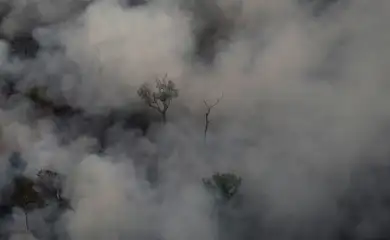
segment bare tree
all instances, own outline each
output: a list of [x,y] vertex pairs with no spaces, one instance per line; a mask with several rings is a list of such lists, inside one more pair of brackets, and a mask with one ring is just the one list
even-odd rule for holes
[[213,108],[219,103],[223,96],[223,93],[220,98],[217,99],[215,103],[210,105],[205,99],[204,102],[204,103],[206,107],[205,118],[204,136],[205,140],[206,139],[207,133],[209,126],[210,122],[209,116],[211,112],[212,108]]
[[178,88],[177,90],[173,81],[169,80],[167,82],[167,74],[161,79],[156,79],[156,89],[158,90],[153,92],[151,86],[146,83],[141,86],[138,90],[138,94],[142,100],[144,100],[146,104],[150,107],[154,109],[161,114],[163,122],[166,123],[166,114],[169,107],[173,99],[178,97]]

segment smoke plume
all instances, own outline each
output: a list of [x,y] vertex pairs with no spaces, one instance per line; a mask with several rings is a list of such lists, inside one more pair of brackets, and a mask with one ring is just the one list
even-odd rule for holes
[[[385,183],[390,179],[388,137],[390,117],[389,92],[390,58],[389,1],[343,0],[336,1],[292,0],[207,0],[191,1],[177,0],[131,1],[109,0],[65,0],[49,1],[1,0],[0,5],[0,54],[1,98],[0,187],[6,188],[18,168],[10,165],[10,159],[17,155],[25,164],[20,173],[33,178],[40,169],[50,169],[65,176],[64,195],[69,198],[73,209],[60,214],[49,207],[29,212],[30,231],[26,233],[23,212],[17,209],[0,220],[0,239],[53,239],[92,240],[121,239],[151,240],[158,239],[175,240],[258,239],[275,240],[298,239],[389,239],[390,207],[388,201],[390,191]],[[216,172],[233,172],[242,178],[240,207],[225,209],[223,217],[217,215],[212,197],[203,186],[202,180]],[[140,100],[136,92],[143,83],[152,83],[166,74],[179,88],[179,96],[169,107],[166,125],[159,120],[159,115]],[[220,102],[211,111],[207,138],[204,139],[205,100],[213,102],[220,98]],[[31,94],[36,88],[44,89],[45,100],[39,100]]]

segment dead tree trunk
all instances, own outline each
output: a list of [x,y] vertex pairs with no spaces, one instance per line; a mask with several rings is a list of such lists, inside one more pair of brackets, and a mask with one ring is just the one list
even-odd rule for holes
[[26,230],[29,231],[30,231],[29,223],[28,218],[28,212],[26,211],[24,211],[25,216],[25,220]]
[[212,108],[213,108],[219,103],[223,96],[223,94],[221,97],[217,99],[215,103],[211,105],[206,102],[208,101],[204,100],[204,103],[206,107],[205,118],[204,135],[204,140],[206,140],[207,134],[209,127],[211,120],[210,122],[209,116],[211,112]]

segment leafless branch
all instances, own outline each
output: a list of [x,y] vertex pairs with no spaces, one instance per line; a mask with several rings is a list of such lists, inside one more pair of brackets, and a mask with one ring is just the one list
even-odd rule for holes
[[208,128],[209,130],[209,125],[211,121],[210,122],[209,116],[211,112],[212,109],[220,102],[223,97],[223,93],[214,103],[210,105],[205,99],[204,102],[205,107],[206,105],[205,119],[204,136],[205,140],[206,139]]

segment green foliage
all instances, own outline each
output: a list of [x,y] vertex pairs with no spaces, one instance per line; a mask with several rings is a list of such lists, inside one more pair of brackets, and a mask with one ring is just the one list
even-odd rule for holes
[[34,181],[26,177],[22,176],[16,176],[13,180],[13,184],[14,188],[10,198],[11,203],[15,207],[21,208],[24,212],[25,216],[25,222],[27,230],[29,231],[28,217],[28,213],[38,208],[42,208],[46,206],[44,198],[40,195],[38,191],[35,190],[35,185]]
[[62,196],[62,191],[63,177],[56,172],[48,170],[39,171],[35,180],[29,178],[21,175],[14,176],[12,184],[13,186],[13,190],[10,196],[11,207],[15,207],[19,208],[23,210],[25,214],[26,227],[29,231],[28,218],[28,213],[34,210],[43,208],[49,205],[50,201],[58,204],[59,209],[64,210],[71,209],[70,201]]
[[203,179],[203,183],[208,190],[217,195],[217,197],[222,198],[223,201],[228,201],[230,200],[237,194],[242,181],[241,177],[238,176],[232,173],[215,173],[212,177],[207,179]]
[[35,187],[35,185],[34,181],[26,177],[22,176],[18,176],[13,179],[14,190],[10,197],[11,201],[15,207],[17,207],[21,208],[24,212],[28,212],[33,210],[37,208],[41,208],[45,206],[45,201],[44,199],[34,187]]
[[156,82],[155,91],[153,91],[151,86],[146,83],[139,88],[137,92],[140,98],[150,107],[154,109],[159,112],[162,116],[164,122],[166,122],[166,113],[173,99],[178,97],[178,90],[175,85],[171,80],[166,81],[167,75],[165,75],[163,79],[157,79]]

